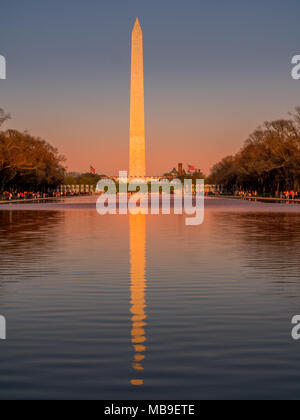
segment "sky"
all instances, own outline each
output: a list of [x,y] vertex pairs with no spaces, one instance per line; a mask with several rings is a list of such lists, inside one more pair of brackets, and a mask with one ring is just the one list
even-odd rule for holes
[[130,45],[132,25],[138,15],[142,26],[144,41],[145,101],[147,164],[147,175],[159,175],[171,169],[180,162],[196,166],[208,174],[211,167],[222,158],[238,151],[251,132],[264,121],[286,117],[300,102],[300,82],[291,78],[291,58],[300,53],[300,0],[226,0],[54,0],[50,1],[32,0],[11,0],[1,5],[0,26],[0,54],[5,56],[7,63],[7,80],[0,80],[0,107],[11,113],[13,119],[5,125],[43,138],[59,149],[67,158],[68,171],[87,172],[92,164],[99,173],[113,175],[128,168],[129,141]]

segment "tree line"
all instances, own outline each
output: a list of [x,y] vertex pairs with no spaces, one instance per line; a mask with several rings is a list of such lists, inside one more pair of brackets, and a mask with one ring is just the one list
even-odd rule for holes
[[223,159],[212,168],[209,178],[209,183],[222,185],[228,190],[234,191],[239,189],[248,190],[255,190],[261,193],[268,193],[276,195],[286,190],[291,190],[298,191],[300,184],[300,107],[297,107],[294,114],[289,114],[291,118],[266,122],[252,133],[246,141],[244,145],[238,153],[232,156],[228,156]]
[[83,173],[81,174],[75,174],[77,175],[68,174],[64,177],[64,181],[63,184],[66,185],[91,185],[95,186],[102,177],[105,177],[105,175],[102,175],[90,173]]
[[[46,191],[53,188],[63,182],[65,173],[65,169],[64,164],[65,160],[64,156],[60,155],[57,150],[44,140],[33,136],[27,133],[9,129],[5,131],[0,131],[0,191]],[[11,117],[0,108],[0,127]]]

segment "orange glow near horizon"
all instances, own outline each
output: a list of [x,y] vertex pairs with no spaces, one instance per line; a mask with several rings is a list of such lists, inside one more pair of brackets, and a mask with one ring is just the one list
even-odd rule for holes
[[[224,103],[225,97],[217,98],[211,92],[211,98],[202,103],[200,99],[189,98],[190,91],[180,92],[177,86],[172,93],[161,90],[161,93],[147,89],[147,77],[146,79],[145,106],[146,128],[146,161],[147,175],[159,176],[177,166],[178,162],[195,166],[208,174],[211,167],[225,156],[236,153],[251,132],[264,121],[284,117],[286,112],[293,109],[293,105],[287,106],[278,113],[262,104],[256,107],[254,112],[248,114],[241,112],[245,104],[237,102],[227,110]],[[12,120],[7,123],[4,128],[14,128],[22,131],[27,130],[32,134],[43,138],[54,146],[67,158],[66,164],[68,172],[88,172],[91,164],[99,174],[117,175],[120,170],[129,170],[129,98],[130,94],[128,81],[125,77],[123,82],[128,88],[116,97],[100,92],[98,99],[94,98],[82,115],[82,108],[75,104],[66,104],[64,110],[59,114],[61,104],[56,103],[51,110],[46,107],[34,110],[23,108],[22,112],[13,111],[14,107],[6,106],[7,110],[12,112]],[[49,113],[53,117],[49,121]],[[19,106],[24,105],[19,100]],[[100,114],[95,116],[96,110]]]

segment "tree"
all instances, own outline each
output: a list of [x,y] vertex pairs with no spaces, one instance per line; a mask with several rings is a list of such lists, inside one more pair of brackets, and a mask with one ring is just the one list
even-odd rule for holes
[[10,115],[11,114],[6,114],[2,108],[0,108],[0,128],[4,123],[4,122],[11,118]]
[[237,169],[235,165],[236,164],[234,156],[228,156],[224,158],[211,169],[211,173],[209,177],[209,183],[221,185],[222,184],[228,185],[232,185],[236,183],[237,177]]
[[261,192],[278,193],[283,190],[288,189],[298,189],[300,180],[300,106],[288,121],[283,119],[265,123],[251,134],[240,151],[234,156],[227,157],[217,164],[212,168],[210,178],[214,184],[222,184],[229,189],[243,188],[244,189],[255,189]]
[[64,177],[65,169],[63,165],[65,158],[57,153],[59,152],[44,140],[34,137],[27,133],[22,133],[15,130],[8,130],[0,133],[0,188],[2,191],[9,188],[18,189],[28,189],[33,190],[44,189],[55,186],[62,182]]
[[82,174],[77,175],[79,176],[66,175],[64,179],[64,184],[67,185],[75,185],[79,184],[84,185],[96,185],[101,178],[106,175],[102,175],[90,173],[84,173]]

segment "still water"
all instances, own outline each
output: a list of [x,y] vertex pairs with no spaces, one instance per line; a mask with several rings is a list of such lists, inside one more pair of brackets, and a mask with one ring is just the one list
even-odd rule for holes
[[62,203],[0,207],[0,314],[7,318],[7,341],[0,341],[0,398],[45,399],[157,399],[300,398],[300,343],[291,339],[291,318],[300,312],[300,205],[252,203],[217,199],[207,199],[204,225],[197,227],[185,227],[185,216],[99,216],[92,201],[88,198],[81,201],[74,199]]

